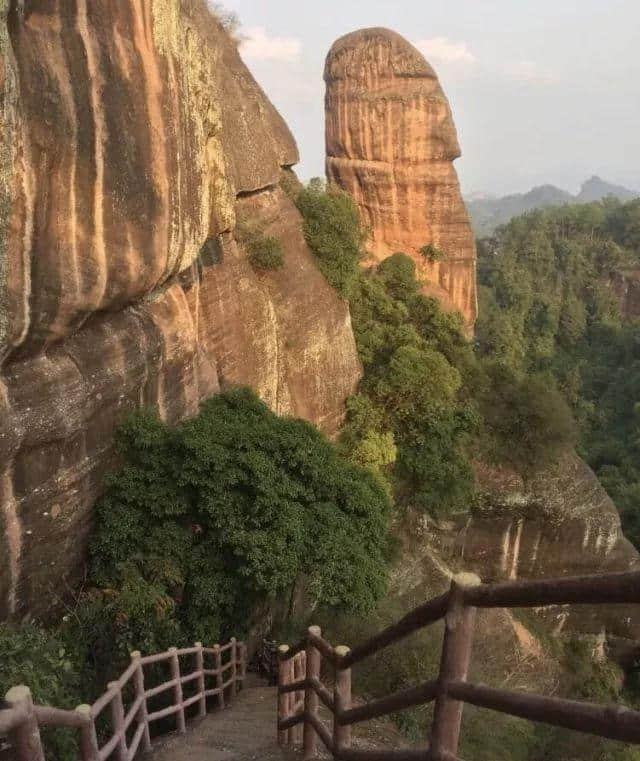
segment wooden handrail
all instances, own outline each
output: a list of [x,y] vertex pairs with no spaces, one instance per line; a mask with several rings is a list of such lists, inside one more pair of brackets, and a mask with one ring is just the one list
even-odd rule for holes
[[590,604],[595,605],[615,603],[631,604],[640,603],[640,571],[594,575],[525,581],[519,581],[488,584],[465,590],[465,603],[478,607],[538,607],[552,605],[571,604],[575,605]]
[[[4,697],[10,708],[0,711],[0,732],[7,733],[20,761],[45,761],[39,729],[41,725],[61,726],[78,729],[80,733],[80,761],[107,761],[115,751],[116,761],[132,761],[140,747],[146,752],[151,748],[149,724],[176,713],[178,730],[186,729],[185,710],[198,702],[198,715],[206,713],[206,697],[216,694],[220,705],[224,705],[224,690],[229,689],[233,695],[243,684],[246,673],[246,649],[244,643],[233,640],[222,647],[204,648],[200,642],[189,648],[171,648],[167,651],[142,657],[138,651],[131,654],[131,662],[119,678],[109,684],[107,690],[91,705],[81,705],[72,711],[46,706],[33,705],[29,689],[23,686],[13,687]],[[171,669],[171,679],[159,685],[144,689],[144,666],[167,661]],[[106,707],[110,708],[112,734],[103,746],[99,748],[94,721]],[[149,714],[147,702],[151,697],[173,689],[174,704]],[[132,679],[135,692],[133,702],[125,709],[122,691]],[[195,668],[183,676],[180,670],[180,657],[194,656]],[[197,693],[185,699],[182,692],[182,684],[197,683]],[[216,665],[214,670],[204,668],[204,653],[213,653]],[[215,677],[216,689],[207,689],[206,677]],[[229,661],[222,666],[221,653],[231,651]],[[222,678],[222,673],[230,670],[232,676],[225,682]],[[129,743],[127,737],[133,725],[136,727]]]
[[[621,706],[606,706],[472,684],[466,681],[470,657],[476,608],[539,607],[563,604],[640,604],[640,571],[602,575],[482,584],[474,574],[460,574],[452,579],[450,591],[428,601],[355,648],[334,647],[322,637],[319,627],[310,627],[305,637],[293,647],[281,645],[279,649],[278,710],[278,734],[281,744],[295,744],[294,727],[304,724],[304,760],[309,761],[315,748],[315,738],[319,737],[336,760],[349,761],[459,761],[457,754],[463,706],[467,703],[530,720],[634,744],[640,744],[640,713]],[[354,707],[350,706],[351,666],[442,618],[446,622],[439,675],[436,679]],[[361,750],[350,747],[350,725],[434,701],[435,705],[429,748],[418,750]],[[321,657],[331,662],[335,671],[334,696],[319,680]],[[318,699],[328,707],[333,719],[333,737],[317,715]],[[306,657],[307,669],[304,675],[294,671],[302,656]],[[298,701],[294,706],[293,697],[303,688],[305,692],[304,711]]]
[[332,693],[317,679],[311,678],[308,681],[314,692],[328,709],[335,713],[335,706]]
[[352,666],[367,657],[425,627],[443,618],[446,612],[449,594],[446,593],[427,602],[411,611],[396,623],[388,627],[364,643],[352,649],[350,653],[346,656],[344,662],[344,666]]
[[604,706],[578,701],[538,695],[521,691],[513,691],[460,682],[454,682],[449,685],[449,693],[459,700],[496,711],[538,722],[634,744],[640,744],[640,713],[622,706]]
[[341,724],[352,724],[390,714],[414,706],[433,702],[437,696],[438,684],[437,680],[430,680],[422,684],[364,704],[341,713],[336,713],[336,720]]

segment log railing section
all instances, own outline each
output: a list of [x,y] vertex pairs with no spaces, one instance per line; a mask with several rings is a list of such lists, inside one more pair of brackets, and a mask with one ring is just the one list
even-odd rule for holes
[[[81,705],[72,711],[34,705],[29,687],[17,686],[9,690],[4,699],[9,708],[0,711],[0,735],[8,735],[18,761],[44,761],[44,753],[39,727],[45,724],[78,729],[81,761],[132,761],[139,750],[147,752],[151,749],[150,723],[175,715],[177,731],[183,734],[186,730],[185,710],[197,703],[197,716],[205,715],[207,698],[215,696],[219,707],[225,707],[225,690],[232,696],[242,687],[246,674],[247,657],[245,644],[234,639],[224,646],[204,647],[199,641],[191,648],[171,648],[165,652],[143,657],[138,651],[131,653],[131,663],[118,680],[110,683],[106,692],[91,705]],[[145,688],[145,666],[166,662],[169,666],[170,680],[153,687]],[[96,731],[96,720],[108,707],[111,718],[111,735],[100,748]],[[149,713],[149,700],[163,693],[172,694],[172,703],[164,708]],[[195,682],[196,692],[188,698],[184,697],[183,686]],[[184,674],[180,659],[186,657],[192,660],[193,668]],[[133,695],[131,703],[125,708],[124,693]],[[205,668],[205,658],[213,659],[213,668]],[[215,686],[206,687],[213,680]]]
[[[342,646],[334,647],[322,637],[319,627],[310,627],[305,637],[295,646],[281,645],[279,649],[277,738],[281,745],[300,744],[299,727],[303,728],[304,761],[314,758],[318,737],[336,760],[349,761],[460,761],[457,756],[464,703],[470,704],[530,720],[633,744],[640,744],[640,713],[622,706],[606,706],[469,683],[467,677],[472,644],[476,608],[543,607],[553,605],[594,605],[614,603],[631,604],[640,603],[640,571],[602,575],[484,584],[473,574],[460,574],[453,578],[449,592],[433,599],[411,611],[400,620],[353,649]],[[368,657],[443,618],[445,627],[438,678],[355,707],[351,706],[351,667]],[[353,724],[431,702],[435,704],[428,749],[364,750],[352,748],[350,730]],[[334,686],[331,692],[320,680],[322,658],[329,662],[333,670]],[[333,725],[331,729],[318,717],[320,702],[329,710]],[[297,698],[303,691],[304,701]]]

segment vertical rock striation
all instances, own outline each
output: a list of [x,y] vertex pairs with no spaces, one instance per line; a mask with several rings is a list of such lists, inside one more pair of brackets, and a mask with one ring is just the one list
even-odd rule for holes
[[[353,196],[370,231],[369,249],[374,262],[400,250],[414,257],[426,285],[425,290],[438,298],[445,308],[460,310],[468,329],[472,328],[477,314],[475,268],[476,254],[474,237],[452,162],[461,154],[449,104],[434,71],[417,50],[399,35],[387,29],[371,28],[348,34],[335,42],[328,55],[325,66],[326,98],[326,177]],[[445,255],[432,261],[419,252],[429,243]]]
[[[574,454],[569,454],[551,467],[526,480],[509,471],[476,464],[477,483],[481,499],[469,515],[435,534],[440,554],[446,561],[477,573],[486,580],[557,577],[640,570],[640,555],[623,534],[617,509],[591,469]],[[602,606],[554,606],[539,612],[558,633],[564,628],[597,634],[604,630],[611,637],[640,642],[640,618],[634,606],[624,605]]]
[[[332,434],[360,374],[348,309],[321,276],[304,241],[299,214],[279,186],[281,171],[298,162],[297,148],[289,130],[240,59],[235,45],[201,0],[132,0],[128,2],[94,2],[90,0],[0,0],[0,457],[0,617],[43,612],[83,567],[91,508],[113,463],[113,430],[129,412],[150,405],[171,423],[196,413],[200,401],[227,384],[250,384],[278,413],[304,416]],[[285,251],[285,267],[274,274],[253,271],[235,219],[262,233],[279,237]]]

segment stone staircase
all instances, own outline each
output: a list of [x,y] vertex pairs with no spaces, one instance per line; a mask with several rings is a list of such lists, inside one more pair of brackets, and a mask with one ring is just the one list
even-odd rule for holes
[[212,712],[202,719],[190,723],[186,736],[176,734],[159,738],[154,742],[152,751],[145,757],[153,761],[278,761],[300,759],[301,754],[288,748],[284,749],[278,746],[276,737],[277,689],[251,675],[247,675],[247,685],[227,708]]

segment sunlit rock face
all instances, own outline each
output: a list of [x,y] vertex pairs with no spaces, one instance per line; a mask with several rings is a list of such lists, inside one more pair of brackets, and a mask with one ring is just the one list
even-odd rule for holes
[[[461,312],[468,330],[472,328],[477,315],[474,237],[453,162],[461,153],[449,104],[433,69],[416,49],[398,34],[386,29],[374,28],[357,31],[340,38],[331,48],[325,64],[326,162],[327,178],[352,195],[370,232],[369,249],[374,263],[400,250],[414,257],[427,291],[437,297],[445,308]],[[444,258],[432,261],[419,252],[429,243],[444,254]]]
[[[114,427],[135,408],[151,406],[172,423],[194,414],[200,402],[224,385],[249,384],[279,413],[303,416],[333,434],[360,373],[348,309],[320,275],[305,244],[298,212],[278,185],[281,172],[299,159],[290,131],[237,55],[236,45],[208,11],[204,0],[133,0],[127,3],[85,0],[0,0],[0,483],[0,617],[46,612],[56,594],[63,595],[82,569],[92,505],[102,488],[104,475],[114,464],[112,445]],[[236,232],[236,219],[282,240],[286,265],[278,272],[258,273],[249,266],[246,250]]]

